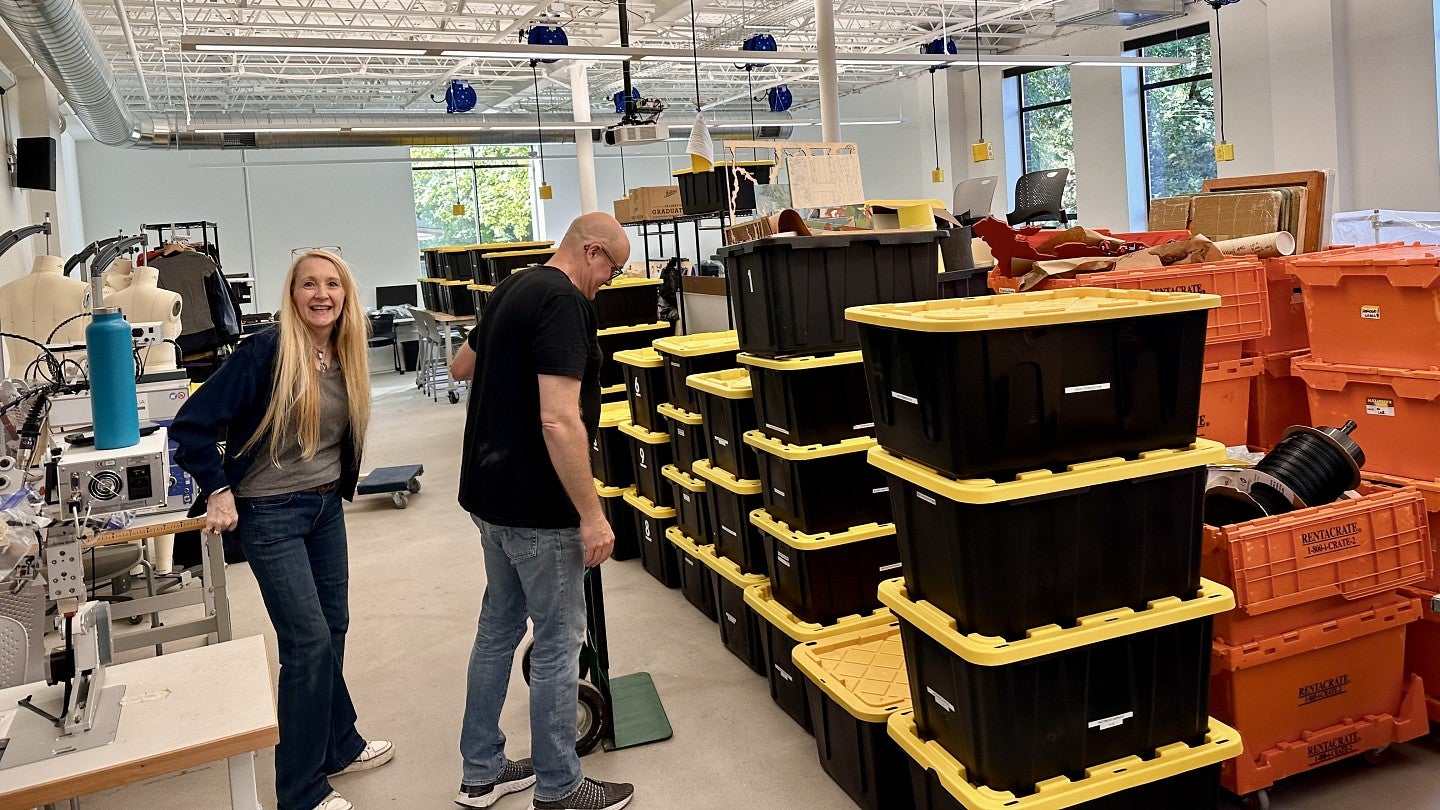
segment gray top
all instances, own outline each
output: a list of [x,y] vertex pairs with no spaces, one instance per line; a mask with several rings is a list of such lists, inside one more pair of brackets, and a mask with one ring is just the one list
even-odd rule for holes
[[315,456],[308,460],[302,460],[298,441],[289,441],[279,449],[278,464],[271,460],[268,443],[257,446],[258,457],[235,490],[239,497],[261,497],[290,493],[338,481],[341,470],[341,447],[348,425],[348,396],[343,372],[337,365],[321,374],[321,403],[319,445]]

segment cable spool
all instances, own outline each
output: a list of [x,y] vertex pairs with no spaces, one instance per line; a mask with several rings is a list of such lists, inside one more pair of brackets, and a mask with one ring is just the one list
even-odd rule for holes
[[1281,442],[1250,470],[1225,466],[1212,468],[1208,479],[1205,506],[1205,522],[1211,525],[1222,526],[1334,502],[1347,491],[1359,486],[1365,458],[1363,449],[1349,436],[1358,425],[1348,420],[1342,428],[1295,426],[1288,428]]

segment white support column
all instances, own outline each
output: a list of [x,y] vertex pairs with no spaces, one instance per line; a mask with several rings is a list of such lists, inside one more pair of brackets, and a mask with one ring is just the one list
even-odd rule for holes
[[[594,150],[591,130],[578,128],[575,132],[578,182],[580,195],[580,210],[582,214],[599,210],[598,203]],[[572,107],[575,121],[582,123],[591,121],[587,62],[577,61],[571,65],[571,77]]]
[[836,142],[840,140],[838,115],[838,83],[835,48],[834,11],[831,0],[815,0],[816,18],[817,67],[819,76],[822,140],[826,142]]

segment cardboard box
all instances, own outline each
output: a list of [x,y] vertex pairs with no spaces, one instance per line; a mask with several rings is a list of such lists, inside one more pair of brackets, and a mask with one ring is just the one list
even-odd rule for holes
[[1221,192],[1197,195],[1191,199],[1190,229],[1194,235],[1203,235],[1215,242],[1276,232],[1280,227],[1281,212],[1284,196],[1279,191],[1267,190],[1229,193]]
[[1148,225],[1150,231],[1188,230],[1191,213],[1191,196],[1182,196],[1178,197],[1153,199],[1150,205]]
[[630,213],[635,218],[631,221],[665,221],[684,215],[678,186],[653,186],[630,189],[627,198],[630,203]]
[[628,196],[614,201],[613,205],[615,218],[622,224],[630,224],[637,221],[632,204]]

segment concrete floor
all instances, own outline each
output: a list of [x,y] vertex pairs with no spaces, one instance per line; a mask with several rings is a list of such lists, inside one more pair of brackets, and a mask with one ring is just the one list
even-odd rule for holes
[[[364,735],[396,741],[396,761],[378,770],[336,779],[336,787],[359,808],[448,808],[459,779],[458,734],[467,659],[485,580],[474,526],[454,501],[464,406],[431,401],[393,375],[377,375],[367,467],[424,462],[424,490],[401,512],[383,498],[362,499],[347,508],[351,555],[351,622],[346,671]],[[663,588],[634,561],[610,562],[604,569],[613,672],[651,672],[676,732],[671,741],[612,753],[594,753],[581,761],[588,776],[636,783],[636,810],[727,808],[806,810],[854,807],[818,765],[814,742],[770,700],[767,684],[722,647],[717,628],[686,602],[680,592]],[[1440,733],[1399,748],[1378,768],[1345,762],[1282,782],[1272,793],[1275,807],[1287,810],[1341,810],[1378,803],[1388,807],[1440,809]],[[86,797],[85,810],[229,807],[226,771],[220,763]],[[235,635],[265,634],[273,673],[277,667],[273,635],[247,566],[229,568]],[[504,719],[512,757],[528,756],[527,693],[517,671]],[[262,801],[273,808],[272,755],[268,750],[257,757]],[[500,801],[499,809],[528,807],[527,793]]]

